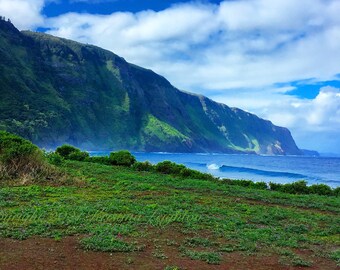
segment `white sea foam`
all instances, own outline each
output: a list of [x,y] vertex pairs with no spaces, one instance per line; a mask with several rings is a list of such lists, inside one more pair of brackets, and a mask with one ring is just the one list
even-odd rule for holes
[[217,170],[221,167],[219,166],[218,165],[213,163],[213,164],[206,165],[208,166],[206,167],[210,170]]

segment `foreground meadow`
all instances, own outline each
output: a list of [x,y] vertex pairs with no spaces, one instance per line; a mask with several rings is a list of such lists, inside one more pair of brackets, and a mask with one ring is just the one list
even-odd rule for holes
[[340,257],[339,245],[340,241],[340,198],[335,196],[305,195],[295,195],[272,191],[253,189],[232,185],[212,180],[203,180],[178,177],[152,172],[135,172],[132,168],[66,160],[59,167],[77,181],[68,184],[58,185],[35,184],[24,186],[4,186],[0,188],[0,269],[264,269],[300,269],[304,267],[311,269],[339,269]]

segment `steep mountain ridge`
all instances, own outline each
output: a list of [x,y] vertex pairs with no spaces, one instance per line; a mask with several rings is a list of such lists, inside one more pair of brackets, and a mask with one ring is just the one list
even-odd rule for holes
[[0,106],[0,128],[16,133],[27,138],[42,147],[53,148],[63,143],[69,143],[88,150],[107,150],[123,148],[136,151],[203,152],[209,152],[277,154],[301,154],[288,129],[277,126],[252,114],[213,101],[205,97],[181,91],[172,86],[166,79],[151,71],[129,63],[111,52],[92,45],[87,45],[45,34],[26,31],[20,32],[10,22],[0,21],[0,89],[1,93]]

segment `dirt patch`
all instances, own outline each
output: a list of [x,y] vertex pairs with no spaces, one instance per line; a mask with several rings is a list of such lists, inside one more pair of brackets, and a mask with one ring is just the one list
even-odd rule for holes
[[[54,269],[72,270],[76,269],[93,270],[115,269],[119,270],[132,269],[158,269],[163,270],[167,266],[176,266],[182,269],[204,270],[206,269],[251,270],[260,269],[264,270],[303,269],[318,269],[326,270],[339,269],[333,261],[312,257],[313,267],[297,267],[286,265],[282,265],[279,261],[279,257],[275,255],[265,256],[260,254],[249,256],[238,252],[223,254],[221,263],[218,265],[211,265],[205,262],[184,257],[179,250],[179,242],[184,239],[176,239],[184,236],[177,232],[160,232],[155,237],[149,237],[144,239],[145,248],[142,252],[120,253],[110,253],[85,251],[80,248],[79,243],[80,236],[67,237],[57,241],[53,239],[45,238],[33,238],[22,241],[10,239],[0,239],[0,269],[7,270],[45,270]],[[305,256],[311,255],[304,253]]]

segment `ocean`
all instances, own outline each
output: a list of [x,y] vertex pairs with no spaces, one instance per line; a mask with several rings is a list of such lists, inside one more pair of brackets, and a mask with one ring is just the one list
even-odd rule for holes
[[[217,177],[233,179],[244,179],[248,180],[281,183],[289,183],[301,180],[306,180],[309,185],[314,184],[325,184],[334,187],[340,186],[340,158],[334,157],[320,157],[298,156],[271,156],[251,155],[229,154],[182,153],[148,153],[134,152],[133,154],[138,161],[149,161],[154,164],[165,160],[169,160],[186,166],[193,169],[209,173]],[[108,152],[91,152],[91,155],[108,155]]]

